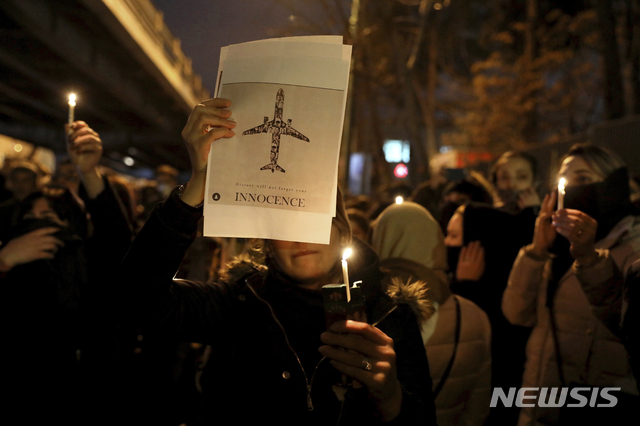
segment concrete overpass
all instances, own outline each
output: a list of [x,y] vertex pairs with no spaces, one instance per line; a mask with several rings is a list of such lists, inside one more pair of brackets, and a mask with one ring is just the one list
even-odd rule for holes
[[67,118],[67,96],[71,91],[77,94],[76,118],[86,121],[101,134],[105,147],[105,164],[119,171],[133,172],[121,162],[126,155],[136,160],[136,166],[149,167],[164,163],[171,164],[183,171],[188,171],[188,159],[180,134],[193,105],[210,96],[180,48],[180,41],[173,36],[163,21],[163,15],[147,0],[1,0],[0,5],[0,133],[18,139],[62,153],[65,149],[62,127]]

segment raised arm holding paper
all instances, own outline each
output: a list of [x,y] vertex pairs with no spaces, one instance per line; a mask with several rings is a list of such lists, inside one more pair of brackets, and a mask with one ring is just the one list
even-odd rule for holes
[[194,108],[182,133],[183,138],[186,144],[192,166],[192,175],[180,199],[192,206],[203,203],[207,168],[207,161],[212,142],[217,139],[233,137],[236,133],[232,130],[236,123],[230,120],[231,111],[227,109],[231,104],[229,100],[217,98],[204,101]]
[[[435,424],[435,419],[428,364],[417,321],[409,305],[391,297],[383,284],[376,255],[370,247],[354,240],[347,281],[361,281],[360,288],[365,300],[368,322],[338,321],[326,329],[322,286],[343,282],[341,257],[343,249],[352,244],[350,226],[339,190],[335,192],[335,215],[330,216],[329,244],[273,239],[255,239],[247,253],[233,261],[220,283],[196,283],[172,279],[185,251],[194,237],[202,211],[201,203],[208,201],[204,185],[219,185],[211,177],[215,145],[232,141],[238,129],[249,129],[256,123],[240,121],[230,100],[217,98],[206,101],[195,107],[183,132],[194,171],[187,186],[177,188],[161,206],[155,210],[136,239],[123,266],[123,272],[138,303],[146,306],[150,318],[158,319],[161,325],[184,338],[211,346],[213,350],[199,382],[203,399],[201,418],[205,422],[233,420],[234,424],[257,424],[270,420],[282,425],[368,424],[391,421],[395,424]],[[334,386],[342,373],[353,380],[346,390]],[[278,173],[276,168],[260,172],[270,177],[289,173]]]

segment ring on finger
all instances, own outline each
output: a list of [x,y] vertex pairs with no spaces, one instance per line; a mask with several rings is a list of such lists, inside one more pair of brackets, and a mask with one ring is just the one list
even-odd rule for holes
[[362,361],[362,368],[367,371],[370,371],[372,367],[372,366],[368,357],[365,356]]

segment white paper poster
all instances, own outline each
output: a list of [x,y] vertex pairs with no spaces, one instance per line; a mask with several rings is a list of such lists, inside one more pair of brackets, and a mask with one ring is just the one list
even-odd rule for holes
[[222,49],[221,55],[217,96],[232,100],[232,117],[237,123],[234,138],[214,141],[209,158],[204,211],[204,236],[262,238],[328,244],[336,201],[338,164],[348,82],[351,47],[341,45],[341,37],[329,36],[266,40],[229,46]]

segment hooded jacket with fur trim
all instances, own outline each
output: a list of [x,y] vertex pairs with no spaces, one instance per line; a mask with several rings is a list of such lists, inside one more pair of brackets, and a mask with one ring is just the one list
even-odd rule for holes
[[454,352],[457,318],[456,297],[460,308],[460,333],[458,346],[451,371],[440,392],[435,398],[436,415],[439,426],[458,425],[479,425],[484,423],[489,413],[491,386],[491,331],[488,317],[479,307],[469,300],[451,293],[447,284],[438,280],[429,268],[410,260],[398,258],[389,258],[381,261],[382,270],[396,281],[404,280],[405,293],[413,294],[421,298],[431,297],[437,313],[426,321],[421,321],[423,336],[430,364],[430,370],[434,388],[439,385]]
[[[160,324],[167,331],[185,340],[210,345],[212,350],[200,380],[202,392],[202,425],[233,420],[234,424],[259,424],[266,421],[275,421],[279,424],[328,425],[375,424],[379,422],[374,405],[365,388],[349,389],[342,403],[335,395],[334,386],[342,377],[319,352],[320,335],[324,330],[324,312],[321,294],[302,289],[275,269],[246,262],[237,263],[223,283],[202,283],[171,280],[193,238],[202,211],[182,203],[174,192],[151,216],[139,234],[123,264],[122,275],[127,277],[135,307],[142,308],[144,322],[153,326]],[[361,280],[369,321],[394,340],[397,374],[403,393],[402,411],[390,424],[436,424],[428,363],[415,314],[409,305],[393,299],[383,287],[377,257],[369,246],[356,241],[354,250],[360,258],[353,261],[365,266],[352,269],[351,282]]]

